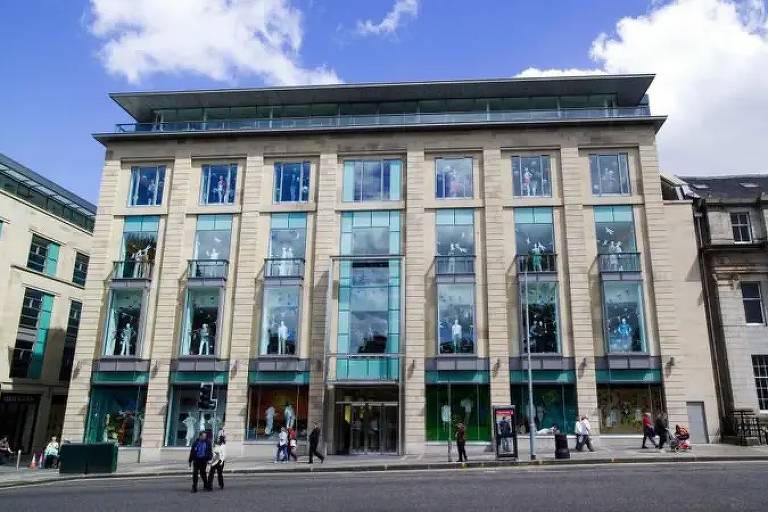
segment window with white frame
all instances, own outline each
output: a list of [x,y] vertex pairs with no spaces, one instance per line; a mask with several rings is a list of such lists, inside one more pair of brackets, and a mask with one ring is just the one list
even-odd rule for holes
[[165,175],[165,166],[134,166],[131,170],[131,182],[129,196],[129,206],[155,206],[161,204],[163,195]]
[[752,241],[750,220],[750,216],[748,212],[735,212],[730,214],[734,243],[751,243]]
[[310,162],[306,161],[302,162],[276,162],[274,165],[274,192],[273,199],[275,204],[300,202],[298,203],[304,203],[308,201],[309,193],[310,167]]
[[216,165],[203,165],[200,203],[204,205],[224,204],[228,205],[234,203],[236,187],[237,173],[237,164],[218,164]]
[[628,155],[625,153],[616,153],[612,154],[589,154],[592,187],[593,195],[630,195],[630,186],[628,162]]
[[762,411],[768,411],[768,355],[753,355],[752,357],[753,369],[757,394],[758,398],[759,408]]
[[741,282],[741,288],[746,324],[763,324],[764,320],[763,305],[762,301],[760,283],[758,282]]

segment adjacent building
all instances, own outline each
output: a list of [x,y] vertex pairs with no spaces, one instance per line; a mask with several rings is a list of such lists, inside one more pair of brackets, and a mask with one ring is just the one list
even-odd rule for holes
[[68,387],[73,370],[73,363],[91,249],[95,212],[95,206],[8,157],[0,153],[0,281],[3,291],[0,302],[0,345],[3,355],[0,359],[0,436],[8,436],[12,449],[28,452],[42,449],[52,435],[61,436]]
[[[652,75],[519,79],[116,94],[111,97],[136,120],[94,137],[107,148],[76,362],[81,368],[71,386],[63,435],[73,440],[118,442],[123,458],[140,454],[142,459],[182,457],[197,432],[225,430],[232,453],[271,455],[280,426],[294,426],[302,439],[313,421],[321,422],[329,453],[418,453],[445,445],[457,421],[466,423],[468,441],[486,447],[492,435],[491,406],[517,405],[516,429],[523,433],[532,414],[539,429],[556,424],[569,431],[577,414],[589,414],[604,443],[640,433],[642,413],[668,411],[671,423],[689,423],[698,442],[716,439],[718,417],[690,198],[664,200],[654,138],[666,118],[651,114],[646,97]],[[535,404],[528,406],[526,348],[531,347]]]

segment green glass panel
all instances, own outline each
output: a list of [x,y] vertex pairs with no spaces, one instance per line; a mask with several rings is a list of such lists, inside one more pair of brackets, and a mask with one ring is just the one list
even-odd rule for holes
[[343,178],[343,201],[348,202],[354,201],[355,183],[355,161],[344,161]]
[[455,212],[455,225],[473,225],[474,215],[474,209],[456,209]]
[[389,198],[391,200],[400,200],[401,178],[401,161],[394,161],[389,161],[390,171]]
[[289,228],[293,229],[302,228],[306,228],[307,220],[306,213],[301,212],[299,213],[289,213]]
[[271,218],[271,229],[289,229],[289,214],[282,214],[273,214]]
[[456,425],[460,422],[465,423],[465,437],[467,441],[491,441],[491,424],[490,391],[488,384],[443,384],[426,386],[425,418],[426,422],[426,436],[428,441],[445,441],[454,439]]
[[440,209],[436,211],[436,225],[453,225],[455,218],[455,209]]
[[352,253],[352,233],[342,233],[341,240],[341,255],[347,255]]
[[533,208],[514,208],[515,224],[530,224],[534,223],[534,215]]
[[375,211],[371,213],[371,225],[377,227],[389,227],[390,221],[389,212],[385,211]]
[[389,254],[400,254],[400,232],[390,232],[389,237]]
[[390,231],[394,231],[399,232],[400,230],[400,213],[397,211],[390,211],[389,215],[390,217],[389,223]]
[[614,221],[618,222],[622,221],[627,222],[633,222],[632,206],[613,206],[613,213]]
[[352,215],[349,211],[342,214],[341,223],[341,229],[342,233],[351,233],[352,229]]
[[215,219],[216,215],[198,215],[197,220],[197,230],[202,231],[215,230],[215,226],[216,224]]
[[366,212],[353,212],[352,217],[353,215],[353,227],[371,227],[371,212],[364,211]]
[[606,206],[594,206],[594,212],[595,222],[614,222],[613,208]]
[[552,208],[546,207],[538,207],[533,209],[534,211],[534,222],[538,223],[553,224],[553,217]]
[[60,246],[59,245],[51,242],[48,245],[45,264],[44,273],[51,276],[55,276],[56,272],[58,258]]

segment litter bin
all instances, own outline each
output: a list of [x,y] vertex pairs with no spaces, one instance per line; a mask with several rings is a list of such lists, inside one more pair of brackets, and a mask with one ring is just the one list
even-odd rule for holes
[[560,433],[554,434],[555,448],[555,459],[561,460],[570,458],[570,453],[566,434]]
[[62,474],[66,473],[73,474],[106,473],[111,473],[116,471],[117,464],[118,448],[116,443],[95,443],[91,444],[77,443],[66,443],[61,445],[60,449],[59,472]]

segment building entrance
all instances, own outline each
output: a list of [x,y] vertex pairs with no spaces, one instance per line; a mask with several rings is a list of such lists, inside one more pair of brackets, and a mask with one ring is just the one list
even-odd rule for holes
[[351,454],[396,454],[398,450],[398,427],[399,419],[397,402],[336,402],[336,453]]

